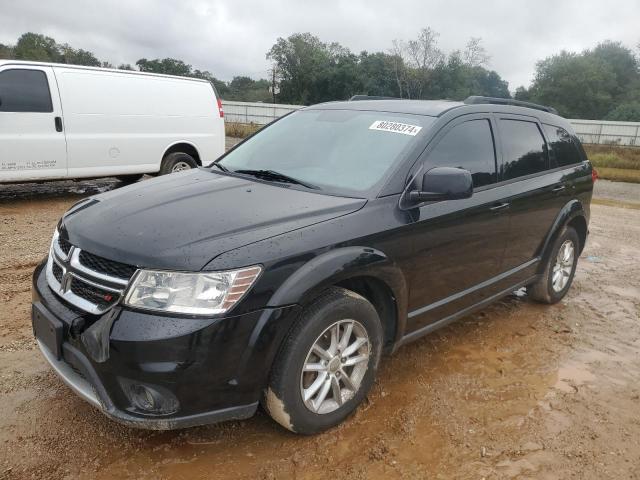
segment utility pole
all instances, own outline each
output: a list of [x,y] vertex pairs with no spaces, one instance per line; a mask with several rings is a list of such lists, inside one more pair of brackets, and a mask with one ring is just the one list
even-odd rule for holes
[[275,105],[276,101],[276,72],[275,65],[272,69],[272,88],[273,102]]

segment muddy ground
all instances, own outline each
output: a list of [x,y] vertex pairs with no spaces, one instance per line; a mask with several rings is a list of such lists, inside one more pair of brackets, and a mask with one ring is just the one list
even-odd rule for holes
[[262,478],[333,479],[424,478],[494,479],[507,478],[564,479],[640,479],[640,191],[631,189],[624,199],[604,195],[592,209],[591,235],[578,267],[575,282],[565,301],[553,306],[536,305],[524,295],[515,295],[401,349],[396,355],[383,361],[379,379],[364,405],[342,426],[317,437],[299,437],[285,431],[260,412],[250,420],[173,432],[146,432],[117,425],[73,394],[49,369],[33,341],[30,324],[30,275],[37,262],[45,255],[57,219],[74,202],[83,196],[118,186],[112,179],[77,183],[0,187],[0,474],[0,478]]

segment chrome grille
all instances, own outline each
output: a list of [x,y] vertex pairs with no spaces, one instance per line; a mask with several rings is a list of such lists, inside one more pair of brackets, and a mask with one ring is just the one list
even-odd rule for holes
[[54,262],[52,265],[52,272],[55,279],[60,283],[62,282],[63,272],[62,268],[59,264]]
[[102,314],[118,303],[124,294],[131,278],[136,271],[136,267],[109,260],[82,250],[61,239],[56,231],[53,239],[46,270],[48,284],[53,291],[67,302],[91,314]]
[[71,248],[72,246],[69,242],[58,236],[58,240],[57,241],[61,251],[66,255],[68,256]]
[[81,251],[79,255],[79,260],[82,265],[101,273],[128,280],[136,272],[136,267],[124,264],[119,262],[108,260],[85,251]]
[[110,292],[100,288],[94,287],[84,282],[78,281],[72,281],[70,289],[72,293],[87,301],[97,305],[98,308],[105,309],[109,307],[115,296]]

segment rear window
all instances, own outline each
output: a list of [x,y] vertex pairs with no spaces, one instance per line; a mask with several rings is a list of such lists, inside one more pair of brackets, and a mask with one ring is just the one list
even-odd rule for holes
[[547,169],[547,157],[544,139],[536,123],[527,121],[504,119],[500,119],[500,127],[503,149],[502,180],[508,180],[541,172]]
[[0,112],[24,112],[47,113],[53,111],[52,103],[46,73],[40,70],[22,69],[11,69],[0,72]]
[[543,127],[549,143],[550,149],[550,158],[551,168],[563,167],[582,162],[581,157],[576,145],[571,136],[567,131],[559,127],[544,124]]
[[384,112],[345,110],[325,110],[313,109],[294,112],[262,130],[227,154],[219,163],[230,170],[273,170],[318,187],[323,191],[353,196],[359,196],[385,180],[388,171],[418,144],[422,132],[434,122],[432,117]]

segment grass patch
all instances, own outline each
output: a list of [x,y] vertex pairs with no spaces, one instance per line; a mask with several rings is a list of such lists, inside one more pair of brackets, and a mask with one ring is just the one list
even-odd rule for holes
[[608,199],[598,198],[592,198],[591,203],[594,204],[614,207],[623,208],[635,209],[640,210],[640,203],[626,202]]
[[595,153],[588,158],[596,168],[605,168],[628,169],[633,170],[640,169],[640,162],[634,161],[633,159],[620,157],[614,153]]
[[238,138],[245,138],[256,132],[262,128],[262,125],[252,124],[246,124],[229,122],[225,122],[225,132],[226,136]]
[[640,183],[640,169],[626,169],[616,168],[600,167],[596,166],[598,173],[598,177],[602,179],[610,180],[615,181],[635,183]]
[[588,157],[596,168],[602,168],[636,169],[640,170],[640,147],[624,147],[608,145],[584,145]]
[[615,181],[635,183],[640,183],[640,147],[626,147],[611,145],[583,145],[589,159],[598,172],[600,178]]

